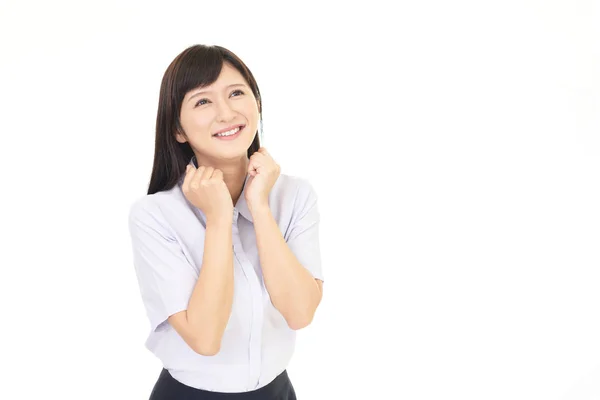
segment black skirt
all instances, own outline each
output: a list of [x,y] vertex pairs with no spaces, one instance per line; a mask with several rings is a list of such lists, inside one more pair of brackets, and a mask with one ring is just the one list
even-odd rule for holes
[[236,393],[225,393],[208,391],[195,388],[183,384],[172,377],[168,370],[163,368],[155,385],[151,393],[149,400],[219,400],[228,399],[233,400],[237,399],[250,400],[296,400],[295,392],[286,370],[285,370],[270,383],[268,385],[252,391]]

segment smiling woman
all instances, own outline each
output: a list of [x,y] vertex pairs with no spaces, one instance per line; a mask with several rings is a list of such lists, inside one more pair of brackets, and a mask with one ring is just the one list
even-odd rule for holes
[[316,192],[307,180],[281,173],[280,166],[260,143],[257,128],[261,120],[262,105],[258,86],[247,66],[234,54],[223,47],[196,45],[185,50],[174,59],[165,72],[161,85],[156,127],[154,164],[147,194],[130,206],[129,223],[136,275],[150,325],[146,346],[164,365],[150,396],[151,400],[174,399],[216,399],[227,393],[231,399],[291,400],[297,398],[286,368],[293,354],[297,331],[310,324],[322,298],[323,288],[319,241],[319,215]]
[[[217,158],[226,159],[239,157],[240,148],[248,149],[255,135],[259,114],[257,100],[241,73],[229,63],[225,62],[216,81],[200,90],[193,90],[184,96],[180,117],[182,132],[176,133],[176,138],[179,143],[188,142],[200,159],[212,164],[217,162]],[[231,142],[228,146],[220,145],[222,141]]]
[[[262,122],[260,90],[252,74],[245,64],[235,54],[220,46],[208,46],[196,45],[185,50],[174,59],[165,72],[161,86],[156,125],[155,158],[148,193],[152,194],[173,187],[180,178],[192,156],[198,156],[207,163],[215,163],[215,157],[232,157],[241,156],[238,149],[245,146],[245,154],[249,159],[260,147],[260,140],[256,125]],[[228,130],[234,125],[244,125],[245,143],[236,143],[236,149],[213,147],[218,144],[211,140],[211,135]]]

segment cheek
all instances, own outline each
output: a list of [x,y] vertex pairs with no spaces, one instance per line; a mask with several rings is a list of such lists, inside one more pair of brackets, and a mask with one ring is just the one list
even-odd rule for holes
[[244,105],[244,109],[243,113],[249,120],[254,122],[258,121],[258,116],[259,112],[258,109],[258,105],[254,102],[249,102],[245,104]]
[[206,110],[201,112],[190,112],[183,115],[181,119],[181,123],[185,130],[193,135],[195,131],[196,132],[201,133],[210,129],[213,119],[210,114],[210,111]]

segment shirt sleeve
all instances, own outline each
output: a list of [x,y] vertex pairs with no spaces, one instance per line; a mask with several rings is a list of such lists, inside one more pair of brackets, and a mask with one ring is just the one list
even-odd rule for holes
[[302,265],[311,273],[314,278],[324,281],[324,277],[322,272],[319,233],[319,228],[320,216],[318,206],[318,199],[315,191],[312,185],[306,180],[302,179],[296,196],[294,214],[289,231],[287,242],[288,246]]
[[142,207],[139,201],[131,207],[129,218],[129,230],[131,238],[133,251],[133,261],[142,299],[152,331],[159,331],[166,327],[167,320],[170,315],[187,309],[189,300],[198,277],[198,272],[185,256],[173,233],[169,228],[157,207]]

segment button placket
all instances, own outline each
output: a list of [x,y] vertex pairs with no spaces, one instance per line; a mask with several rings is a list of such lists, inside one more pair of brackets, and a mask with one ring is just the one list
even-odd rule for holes
[[261,371],[261,350],[263,315],[263,304],[260,284],[256,275],[254,268],[244,253],[238,225],[235,222],[232,227],[233,231],[234,256],[238,263],[242,271],[248,286],[248,291],[250,296],[249,307],[250,314],[249,341],[248,361],[249,363],[249,372],[247,384],[249,388],[255,388],[259,382]]
[[249,372],[247,384],[249,388],[255,388],[259,383],[261,372],[262,329],[264,316],[264,305],[263,300],[262,287],[252,264],[246,255],[242,244],[238,225],[236,223],[233,228],[236,240],[235,245],[234,254],[239,263],[247,283],[251,299],[250,304],[251,323],[249,335],[249,351],[248,355],[249,367]]

